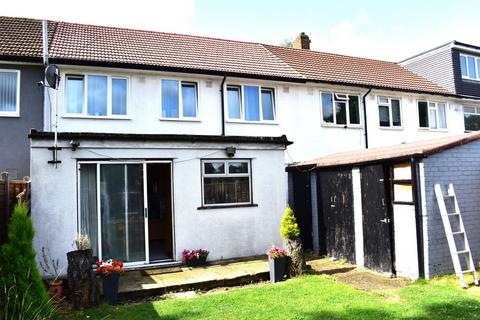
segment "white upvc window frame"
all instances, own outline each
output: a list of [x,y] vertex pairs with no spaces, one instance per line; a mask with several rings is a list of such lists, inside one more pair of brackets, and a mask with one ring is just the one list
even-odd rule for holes
[[[130,77],[122,75],[112,75],[97,73],[82,73],[73,72],[65,74],[64,95],[64,112],[63,117],[68,118],[80,118],[103,119],[130,119]],[[107,114],[103,116],[101,115],[88,115],[88,76],[100,76],[107,77]],[[69,113],[67,104],[68,102],[68,97],[67,84],[70,77],[74,78],[77,77],[83,77],[83,90],[82,113]],[[126,80],[126,115],[121,115],[113,114],[112,111],[112,80],[119,79]]]
[[[461,60],[463,56],[465,59],[466,76],[465,77],[462,73],[461,75],[462,79],[474,80],[475,81],[480,81],[480,56],[477,56],[469,54],[460,53],[460,74],[461,72]],[[469,75],[469,71],[468,58],[473,58],[474,62],[475,72],[475,78],[470,77]]]
[[[329,91],[320,91],[319,97],[320,99],[320,105],[321,125],[326,127],[349,128],[362,128],[362,115],[361,106],[362,102],[359,94],[353,94],[341,92]],[[333,99],[332,98],[333,116],[333,122],[327,122],[324,120],[323,109],[323,103],[322,94],[331,94]],[[358,98],[358,110],[359,122],[358,124],[350,123],[350,110],[349,105],[350,97],[354,96]],[[337,124],[335,104],[338,100],[340,102],[345,101],[346,105],[346,124]]]
[[[389,113],[389,126],[381,126],[380,123],[380,114],[378,113],[379,117],[378,126],[381,129],[394,129],[401,130],[403,129],[403,125],[402,104],[402,99],[400,98],[387,96],[383,96],[379,95],[378,97],[377,95],[377,103],[379,108],[381,106],[388,107]],[[399,101],[400,115],[400,126],[397,126],[393,125],[392,100],[395,100]],[[387,99],[387,103],[380,100],[383,99]]]
[[[448,131],[448,121],[447,116],[448,110],[448,105],[446,102],[438,101],[433,101],[425,99],[426,100],[420,99],[422,100],[417,100],[417,108],[418,126],[419,130],[426,131]],[[428,125],[429,125],[428,127],[421,127],[420,125],[419,110],[419,103],[421,102],[426,102],[427,104]],[[440,129],[439,124],[439,117],[438,106],[439,104],[443,104],[445,109],[445,127]],[[437,127],[435,128],[430,127],[430,112],[432,110],[436,111],[435,112],[436,122]],[[432,103],[435,106],[431,106]]]
[[[242,206],[249,205],[253,204],[253,200],[252,179],[251,159],[201,159],[201,178],[202,200],[202,207],[237,206]],[[214,204],[206,204],[205,201],[204,178],[227,178],[230,177],[249,177],[249,202],[222,203]],[[205,174],[205,163],[217,163],[219,162],[223,162],[225,167],[225,172],[221,174]],[[248,169],[248,173],[229,173],[229,163],[239,163],[237,162],[247,163]]]
[[12,112],[13,111],[0,111],[0,117],[20,117],[20,85],[21,71],[16,69],[0,69],[0,72],[12,73],[16,73],[17,74],[16,93],[16,110]]
[[[225,85],[224,89],[225,95],[224,94],[225,110],[227,122],[238,123],[265,124],[278,124],[277,119],[277,99],[276,88],[273,86],[266,86],[259,84],[244,84],[230,83]],[[259,109],[259,114],[260,120],[257,121],[253,120],[245,120],[245,86],[255,87],[259,87],[259,99],[258,103]],[[240,118],[230,118],[229,114],[228,97],[227,91],[229,87],[235,88],[239,88],[240,102]],[[262,95],[262,91],[265,90],[271,91],[272,95],[273,120],[264,120],[263,114]]]
[[[167,78],[163,77],[160,81],[160,112],[160,120],[165,121],[174,121],[195,122],[200,122],[199,108],[200,94],[199,85],[199,81],[189,80],[181,80],[177,78]],[[179,98],[178,96],[179,106],[179,117],[162,117],[163,112],[162,97],[162,80],[174,81],[178,81],[178,90]],[[182,88],[182,84],[190,84],[195,86],[196,99],[196,103],[195,107],[196,117],[185,117],[183,114],[183,101]]]

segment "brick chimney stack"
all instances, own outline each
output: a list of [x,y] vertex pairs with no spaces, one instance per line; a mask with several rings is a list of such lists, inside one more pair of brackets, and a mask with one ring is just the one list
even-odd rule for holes
[[294,39],[292,44],[293,48],[310,50],[310,45],[311,41],[308,35],[307,35],[303,32],[302,32]]

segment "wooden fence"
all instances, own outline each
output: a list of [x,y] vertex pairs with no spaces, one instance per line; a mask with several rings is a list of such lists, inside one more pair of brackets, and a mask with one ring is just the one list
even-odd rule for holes
[[25,201],[30,213],[30,182],[22,180],[8,180],[8,176],[4,175],[2,180],[0,180],[0,245],[6,242],[7,238],[8,226],[14,206],[20,201]]

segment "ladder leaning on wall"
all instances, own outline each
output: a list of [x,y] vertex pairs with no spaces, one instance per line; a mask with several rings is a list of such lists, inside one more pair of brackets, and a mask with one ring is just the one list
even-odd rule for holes
[[[457,200],[452,183],[448,185],[447,193],[444,194],[440,185],[435,183],[435,193],[446,235],[447,240],[455,271],[460,281],[460,285],[464,288],[468,287],[465,282],[464,274],[472,273],[474,277],[474,281],[475,285],[479,286],[478,276],[476,271],[467,237]],[[447,211],[446,199],[447,200],[451,201],[449,208],[452,212]],[[452,225],[459,229],[454,231],[452,229]],[[466,266],[465,270],[462,266]]]

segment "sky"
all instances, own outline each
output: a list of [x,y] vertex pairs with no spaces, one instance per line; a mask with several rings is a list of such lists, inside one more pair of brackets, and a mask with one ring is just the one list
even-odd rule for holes
[[293,38],[302,31],[310,36],[312,50],[392,61],[399,61],[421,52],[454,40],[480,45],[480,20],[478,16],[480,5],[479,0],[457,0],[453,1],[409,0],[397,1],[393,0],[375,1],[371,0],[355,1],[338,0],[334,1],[310,0],[170,0],[85,0],[79,1],[57,0],[15,0],[2,4],[0,15],[21,17],[44,18],[55,20],[189,34],[271,44],[281,44],[283,40]]

